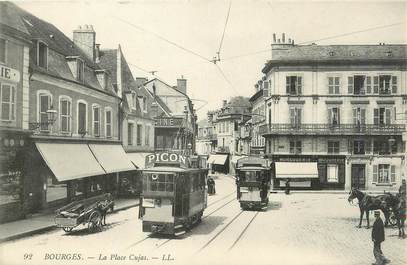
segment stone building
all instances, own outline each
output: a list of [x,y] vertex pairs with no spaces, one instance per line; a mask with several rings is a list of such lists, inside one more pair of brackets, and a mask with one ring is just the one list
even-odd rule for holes
[[26,169],[25,180],[26,184],[23,190],[25,201],[25,211],[31,213],[55,207],[76,199],[80,199],[105,192],[117,193],[119,172],[134,170],[134,166],[126,155],[121,145],[119,127],[119,110],[121,87],[112,81],[111,73],[101,67],[97,61],[96,34],[92,26],[82,26],[73,32],[73,41],[54,26],[27,12],[13,4],[8,3],[9,12],[19,19],[27,31],[31,44],[29,48],[29,91],[26,100],[28,105],[27,118],[28,128],[32,131],[24,162]]
[[29,125],[29,107],[28,103],[29,91],[29,49],[31,45],[31,40],[23,21],[16,15],[12,4],[5,2],[0,2],[0,116],[0,222],[10,221],[24,217],[25,211],[25,202],[26,198],[23,189],[25,185],[27,169],[24,166],[24,156],[29,145],[29,138],[30,134]]
[[319,189],[348,189],[352,187],[370,190],[397,190],[406,166],[405,157],[405,143],[402,139],[402,135],[406,128],[405,123],[398,118],[398,113],[405,113],[407,109],[406,45],[389,45],[385,44],[371,45],[296,45],[290,39],[286,40],[283,33],[282,40],[274,40],[272,47],[272,59],[268,61],[262,71],[269,85],[266,103],[267,124],[260,127],[260,132],[266,139],[266,154],[275,163],[276,187],[284,183],[284,178],[293,178],[298,181],[291,185]]
[[217,141],[216,135],[214,132],[214,127],[212,123],[207,120],[209,119],[205,119],[198,122],[198,131],[196,139],[196,150],[197,154],[202,155],[208,155],[215,151],[215,143],[214,145],[215,140]]

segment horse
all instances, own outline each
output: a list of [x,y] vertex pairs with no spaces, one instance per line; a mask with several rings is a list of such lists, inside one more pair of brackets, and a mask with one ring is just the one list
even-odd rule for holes
[[360,219],[359,223],[358,228],[361,228],[363,216],[366,212],[367,227],[365,228],[370,228],[369,217],[369,211],[374,210],[380,210],[384,213],[385,219],[385,226],[387,226],[389,221],[390,213],[390,207],[394,204],[391,199],[391,194],[385,194],[376,196],[372,196],[364,193],[357,189],[352,188],[349,193],[348,202],[350,202],[357,197],[360,211]]
[[406,215],[406,198],[403,196],[398,195],[398,203],[394,210],[394,213],[396,217],[397,221],[397,225],[399,232],[398,236],[403,239],[405,238],[404,223],[405,225]]

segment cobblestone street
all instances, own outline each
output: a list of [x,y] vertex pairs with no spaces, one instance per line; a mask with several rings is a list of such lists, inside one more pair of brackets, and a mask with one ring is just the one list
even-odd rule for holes
[[[292,193],[288,196],[282,193],[270,194],[270,204],[267,210],[258,213],[254,211],[241,211],[235,197],[234,179],[220,175],[216,180],[218,195],[209,196],[208,207],[205,211],[202,223],[181,237],[176,239],[155,236],[151,237],[141,231],[141,221],[137,219],[138,207],[109,215],[107,219],[108,225],[101,232],[90,234],[79,228],[69,235],[58,229],[48,233],[6,243],[0,246],[2,252],[19,264],[24,264],[23,253],[36,253],[32,260],[26,260],[26,264],[65,264],[67,260],[44,260],[45,255],[61,253],[70,254],[77,253],[81,255],[81,262],[92,264],[108,263],[115,260],[115,264],[131,264],[136,261],[128,259],[132,254],[147,258],[138,262],[149,264],[162,264],[162,260],[156,262],[156,258],[162,259],[163,255],[169,255],[174,261],[167,261],[168,264],[222,264],[227,259],[230,264],[370,264],[374,261],[370,237],[371,229],[357,228],[359,209],[347,203],[347,194]],[[398,239],[396,228],[386,228],[386,240],[382,246],[385,255],[392,260],[392,264],[405,264],[407,240]],[[99,254],[108,256],[106,261],[99,260]],[[126,256],[125,260],[116,260],[120,256]],[[104,242],[96,247],[94,242]],[[80,261],[68,261],[73,264]]]

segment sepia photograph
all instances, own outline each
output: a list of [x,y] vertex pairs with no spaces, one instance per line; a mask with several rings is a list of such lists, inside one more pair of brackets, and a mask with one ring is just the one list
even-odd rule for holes
[[407,265],[406,214],[407,142],[407,0],[324,0],[20,0],[0,1],[0,264],[5,265],[288,265]]

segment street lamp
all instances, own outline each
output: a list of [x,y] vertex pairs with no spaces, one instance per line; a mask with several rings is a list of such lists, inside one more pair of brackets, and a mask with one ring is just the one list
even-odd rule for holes
[[57,111],[54,109],[53,108],[52,104],[51,107],[46,111],[47,117],[48,118],[44,121],[38,122],[33,122],[29,123],[30,127],[31,130],[35,130],[41,127],[42,126],[47,126],[54,124],[57,118]]

